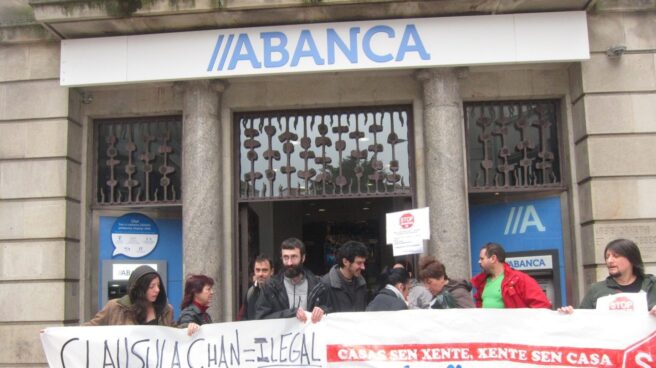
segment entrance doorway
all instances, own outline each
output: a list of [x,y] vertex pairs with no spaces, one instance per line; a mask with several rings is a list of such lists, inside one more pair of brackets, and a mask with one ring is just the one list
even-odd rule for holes
[[252,263],[257,255],[262,254],[273,259],[276,271],[281,270],[280,245],[283,240],[290,237],[296,237],[302,240],[306,246],[306,255],[305,266],[317,275],[324,275],[336,263],[335,252],[345,242],[349,240],[361,241],[369,250],[369,255],[363,275],[367,281],[371,296],[378,287],[379,276],[385,267],[389,267],[394,263],[394,259],[391,246],[386,245],[385,230],[385,214],[411,208],[412,202],[411,197],[378,197],[376,198],[358,198],[319,200],[273,201],[244,203],[240,205],[240,249],[239,253],[240,265],[239,291],[241,300],[251,281]]
[[392,250],[385,243],[385,214],[411,208],[413,203],[412,152],[412,105],[388,105],[299,110],[238,112],[234,115],[235,129],[235,147],[239,154],[236,163],[240,173],[234,179],[238,219],[237,249],[239,274],[235,285],[241,301],[251,280],[252,261],[260,254],[271,257],[277,270],[281,269],[279,259],[281,242],[288,237],[300,238],[306,245],[306,267],[318,275],[324,275],[335,262],[335,252],[347,239],[363,242],[371,252],[364,274],[371,289],[377,288],[377,278],[383,268],[393,263]]

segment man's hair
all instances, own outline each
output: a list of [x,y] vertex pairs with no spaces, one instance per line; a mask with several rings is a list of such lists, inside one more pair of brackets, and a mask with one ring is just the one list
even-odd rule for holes
[[368,249],[363,243],[355,241],[346,241],[337,251],[337,257],[340,268],[344,267],[343,259],[346,258],[349,262],[353,263],[356,257],[360,257],[367,258],[368,254]]
[[433,256],[422,256],[419,261],[419,279],[423,281],[429,278],[439,279],[443,277],[443,278],[448,279],[444,265]]
[[303,242],[299,239],[297,238],[291,237],[282,241],[281,245],[281,249],[289,250],[298,249],[300,250],[300,253],[301,257],[305,255],[305,246]]
[[255,259],[253,265],[253,270],[256,262],[257,263],[268,262],[270,270],[271,269],[273,269],[273,261],[268,257],[264,255],[260,254]]
[[503,247],[499,244],[491,242],[490,242],[486,244],[480,249],[485,249],[486,256],[489,258],[493,256],[493,255],[496,256],[498,261],[502,263],[504,263],[506,258],[506,253]]
[[618,255],[627,258],[633,268],[634,275],[644,278],[645,273],[644,266],[640,251],[637,245],[633,241],[626,239],[617,239],[608,243],[604,251],[604,260],[608,251],[612,251]]

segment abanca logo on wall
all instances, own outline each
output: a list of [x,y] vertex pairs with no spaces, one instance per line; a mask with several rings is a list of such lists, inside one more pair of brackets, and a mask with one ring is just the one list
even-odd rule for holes
[[207,67],[207,72],[233,70],[241,63],[247,63],[247,67],[255,69],[268,68],[298,67],[304,60],[308,60],[313,66],[334,65],[339,57],[354,65],[360,63],[362,57],[374,63],[382,64],[404,61],[408,54],[415,54],[423,61],[431,60],[431,55],[426,50],[419,33],[414,24],[407,24],[400,36],[391,26],[377,25],[363,30],[361,27],[351,27],[348,31],[348,37],[343,37],[333,28],[313,32],[308,29],[302,29],[298,37],[293,37],[283,32],[259,32],[259,40],[251,40],[249,33],[223,34],[218,36]]

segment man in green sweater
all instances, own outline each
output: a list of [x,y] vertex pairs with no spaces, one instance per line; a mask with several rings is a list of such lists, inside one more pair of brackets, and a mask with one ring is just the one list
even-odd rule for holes
[[[618,293],[637,293],[643,290],[646,294],[648,309],[650,314],[656,316],[656,277],[650,274],[645,274],[644,267],[640,251],[636,244],[633,241],[625,239],[617,239],[610,242],[605,248],[604,253],[607,268],[610,275],[604,280],[591,285],[588,291],[579,306],[582,309],[595,309],[599,298]],[[567,306],[557,309],[561,312],[569,314],[573,312],[573,306]]]

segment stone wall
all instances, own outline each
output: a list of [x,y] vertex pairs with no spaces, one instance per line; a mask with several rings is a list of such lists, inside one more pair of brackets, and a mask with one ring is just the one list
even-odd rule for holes
[[78,117],[69,109],[70,99],[69,90],[59,86],[59,43],[37,43],[0,45],[0,299],[4,301],[0,318],[0,341],[5,342],[0,354],[0,365],[16,366],[21,365],[34,366],[45,363],[38,331],[46,326],[57,326],[78,322],[78,295],[80,187],[80,148],[81,129]]
[[[576,178],[580,192],[580,216],[582,259],[585,269],[585,285],[604,278],[607,274],[602,250],[610,240],[622,237],[634,240],[640,247],[648,272],[656,273],[656,164],[656,52],[656,25],[653,12],[637,12],[629,13],[607,12],[590,14],[588,18],[591,59],[570,69],[575,142]],[[626,52],[618,57],[608,57],[605,50],[614,46],[626,46]]]

